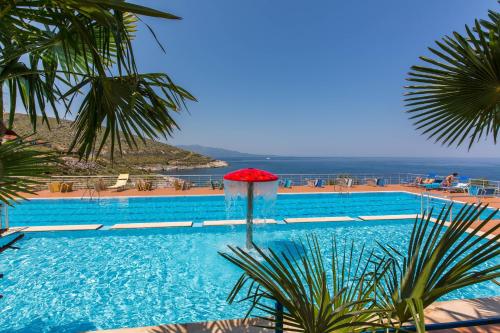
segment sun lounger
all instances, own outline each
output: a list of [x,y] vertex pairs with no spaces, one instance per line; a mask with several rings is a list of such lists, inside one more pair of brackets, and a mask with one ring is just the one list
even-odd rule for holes
[[324,187],[324,181],[321,179],[316,179],[314,183],[314,187],[315,187],[319,188]]
[[384,179],[382,178],[367,178],[365,179],[366,185],[371,186],[384,186]]
[[138,180],[137,184],[136,182],[136,187],[138,191],[151,191],[152,189],[152,183],[151,181],[147,181],[140,179],[142,180]]
[[61,185],[61,191],[62,193],[71,192],[73,189],[73,182],[63,182]]
[[486,187],[479,185],[470,185],[469,188],[468,192],[470,196],[481,197],[491,197],[496,195],[497,189],[494,187]]
[[285,179],[284,182],[283,187],[286,188],[291,188],[292,186],[292,180],[290,179]]
[[53,182],[48,185],[49,190],[51,193],[60,192],[61,190],[61,182]]
[[120,174],[115,184],[111,186],[108,187],[108,189],[116,189],[117,191],[121,190],[125,190],[129,178],[129,174]]
[[211,180],[210,183],[211,189],[214,190],[220,190],[224,189],[224,182],[222,181],[215,181]]

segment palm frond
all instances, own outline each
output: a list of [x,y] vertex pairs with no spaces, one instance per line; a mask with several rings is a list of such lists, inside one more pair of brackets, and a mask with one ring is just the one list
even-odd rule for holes
[[32,144],[20,140],[16,140],[0,144],[0,201],[10,205],[14,203],[14,199],[23,198],[23,194],[28,193],[34,193],[32,186],[40,183],[37,178],[44,178],[57,161],[57,157],[53,154],[36,149]]
[[474,224],[485,211],[487,206],[464,205],[454,217],[451,223],[447,224],[452,205],[442,208],[435,223],[431,221],[432,211],[426,216],[417,218],[411,234],[407,252],[402,257],[396,254],[385,245],[380,244],[385,254],[385,261],[390,268],[379,287],[379,301],[387,307],[392,309],[394,315],[401,322],[405,322],[414,316],[419,308],[425,308],[441,297],[455,290],[471,285],[494,279],[500,277],[500,264],[486,266],[482,265],[500,255],[500,234],[495,233],[500,225],[494,224],[486,230],[490,220],[497,214],[498,210],[491,212],[486,219],[475,225]]
[[[304,242],[296,243],[285,251],[277,253],[271,249],[265,250],[256,246],[257,256],[253,252],[237,247],[229,247],[230,253],[219,254],[244,271],[227,299],[232,303],[243,290],[247,290],[240,301],[247,301],[251,304],[247,315],[257,312],[264,315],[271,323],[268,328],[273,328],[277,325],[284,325],[286,331],[299,332],[355,332],[365,330],[369,327],[381,327],[385,310],[377,306],[373,297],[379,277],[384,274],[376,270],[383,270],[382,266],[376,267],[375,271],[369,269],[372,255],[368,253],[368,261],[363,260],[363,250],[359,258],[354,258],[352,250],[345,250],[341,260],[334,241],[331,274],[328,273],[318,241],[315,236],[311,236]],[[276,301],[285,308],[282,314],[273,305]],[[283,317],[283,323],[279,321]]]
[[[185,100],[196,100],[188,92],[174,84],[167,75],[159,73],[152,73],[117,77],[110,77],[102,78],[98,76],[84,80],[70,91],[69,94],[83,89],[88,91],[80,105],[74,124],[76,135],[71,145],[70,150],[77,146],[79,154],[87,158],[93,153],[98,155],[106,142],[110,141],[110,152],[112,157],[115,150],[115,143],[120,144],[120,139],[122,135],[129,146],[136,146],[135,137],[156,139],[159,133],[165,136],[170,135],[177,126],[176,122],[172,117],[171,112],[179,112],[183,106]],[[102,127],[104,132],[100,143],[96,141],[96,133],[100,132]]]
[[436,47],[429,48],[434,58],[424,57],[419,58],[426,64],[412,67],[407,80],[412,83],[406,87],[408,91],[405,98],[407,109],[411,116],[417,129],[429,138],[446,145],[461,145],[467,142],[470,148],[474,143],[483,138],[492,138],[496,144],[500,127],[500,26],[499,13],[490,10],[489,20],[476,21],[473,28],[466,26],[466,35],[464,36],[456,32],[436,42]]
[[[141,74],[137,68],[132,45],[140,15],[177,20],[175,15],[124,1],[100,0],[43,0],[33,1],[7,2],[0,12],[0,88],[6,87],[9,94],[10,120],[14,119],[15,106],[22,105],[30,117],[35,131],[39,115],[47,125],[47,114],[52,113],[58,118],[73,110],[77,110],[75,127],[77,131],[72,146],[85,158],[98,155],[104,142],[95,142],[95,133],[100,131],[102,126],[109,126],[103,138],[111,140],[111,147],[119,138],[121,129],[129,147],[135,145],[133,134],[142,139],[169,136],[177,125],[169,112],[180,112],[185,100],[194,100],[194,97],[178,86],[165,74]],[[3,104],[0,100],[0,108],[3,113]],[[83,99],[77,97],[83,94]]]

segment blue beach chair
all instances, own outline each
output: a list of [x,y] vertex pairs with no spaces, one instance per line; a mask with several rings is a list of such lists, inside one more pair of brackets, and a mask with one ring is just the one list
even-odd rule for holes
[[321,179],[317,179],[314,184],[314,187],[324,187],[324,181]]

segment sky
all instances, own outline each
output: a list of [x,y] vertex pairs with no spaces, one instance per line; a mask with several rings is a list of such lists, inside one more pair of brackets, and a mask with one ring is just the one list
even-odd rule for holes
[[426,139],[416,131],[404,110],[403,95],[406,75],[411,65],[420,63],[417,57],[430,54],[426,48],[451,31],[463,32],[465,24],[472,24],[475,18],[486,18],[487,10],[498,6],[495,0],[428,0],[412,1],[390,0],[366,1],[324,0],[307,1],[289,0],[168,0],[136,0],[136,2],[184,17],[180,22],[146,18],[167,51],[162,52],[144,25],[140,26],[135,45],[139,65],[142,72],[166,72],[180,85],[197,97],[198,103],[189,103],[189,110],[176,117],[181,128],[168,143],[175,144],[197,144],[254,153],[296,156],[413,156],[500,157],[500,145],[482,141],[470,150],[444,147]]

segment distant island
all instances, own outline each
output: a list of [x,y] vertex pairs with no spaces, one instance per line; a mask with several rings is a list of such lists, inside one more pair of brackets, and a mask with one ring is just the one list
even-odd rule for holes
[[246,158],[244,157],[253,158],[258,158],[275,157],[275,155],[264,155],[256,154],[244,153],[237,151],[226,149],[213,147],[209,147],[200,145],[177,145],[176,147],[196,153],[204,155],[209,156],[215,159]]
[[[97,160],[87,161],[80,160],[76,154],[67,152],[73,137],[72,121],[63,120],[58,124],[55,118],[49,118],[50,130],[43,124],[40,117],[37,127],[37,132],[34,134],[28,117],[24,114],[16,114],[13,129],[17,134],[24,137],[29,135],[31,140],[38,143],[37,149],[51,150],[60,153],[62,162],[55,172],[60,175],[101,175],[121,173],[144,174],[189,169],[226,167],[228,163],[208,156],[153,140],[146,140],[145,145],[137,138],[138,148],[130,148],[122,137],[121,142],[123,150],[121,155],[115,150],[115,159],[112,164],[109,157],[110,153],[109,145],[105,145],[101,155]],[[4,115],[4,119],[8,119],[8,115]]]

